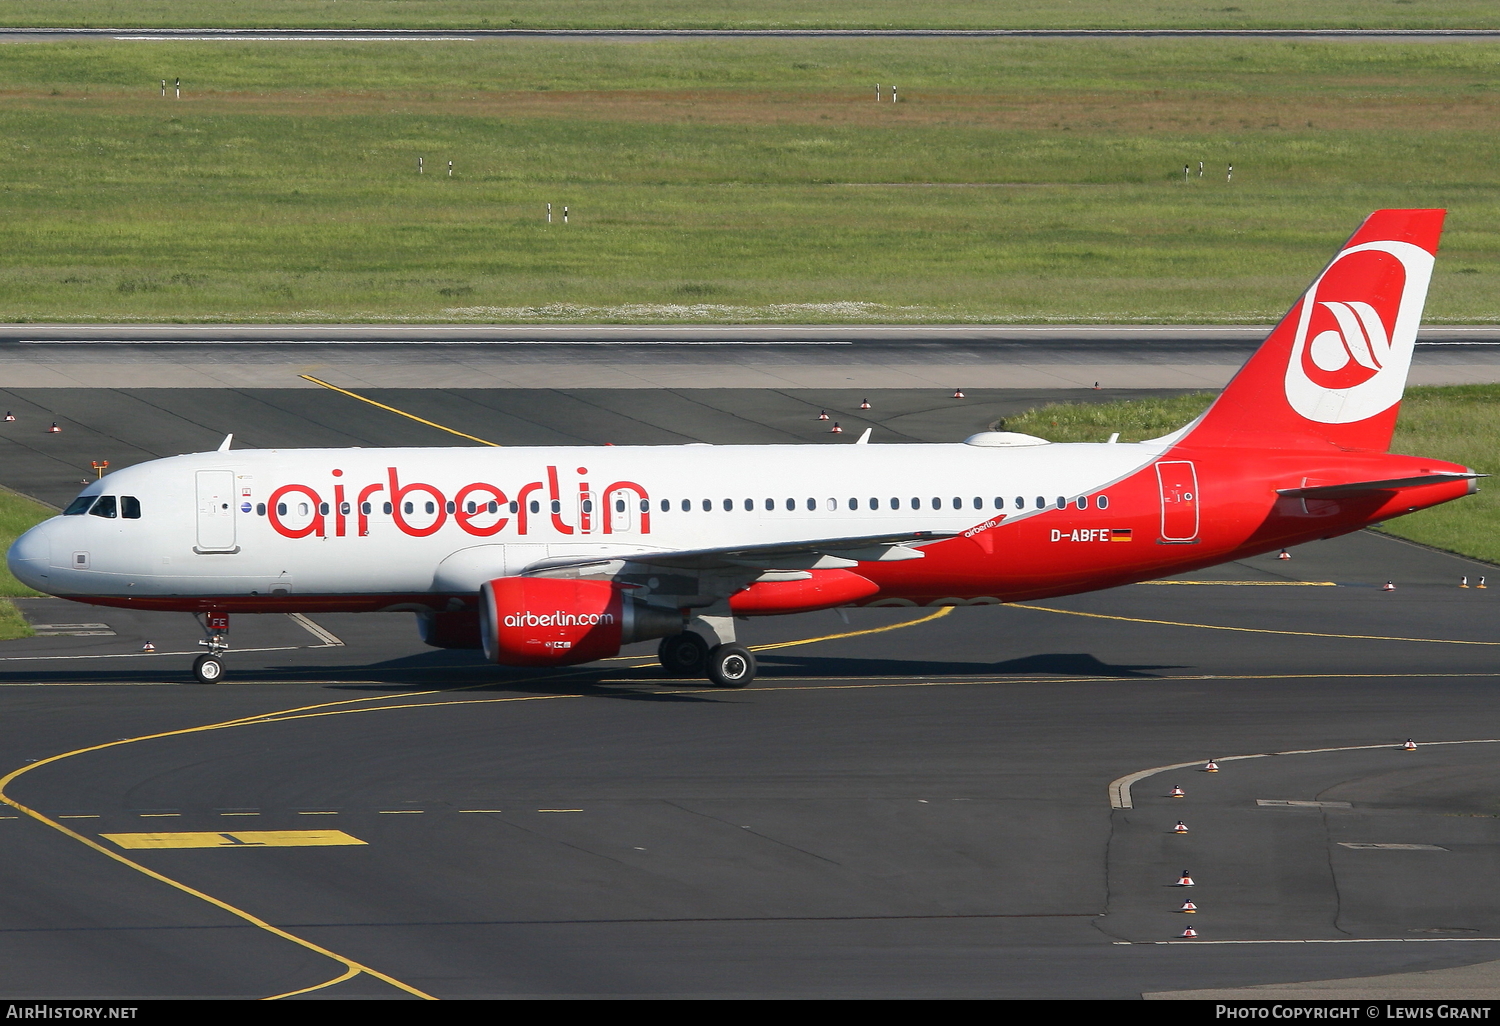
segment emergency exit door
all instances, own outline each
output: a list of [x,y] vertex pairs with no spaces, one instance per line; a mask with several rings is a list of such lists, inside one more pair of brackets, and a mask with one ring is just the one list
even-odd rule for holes
[[197,522],[197,552],[230,552],[236,550],[234,475],[233,471],[198,471],[196,476]]
[[1155,464],[1158,478],[1161,502],[1161,525],[1160,540],[1169,543],[1190,543],[1196,541],[1199,528],[1199,498],[1194,464],[1189,461],[1168,461]]

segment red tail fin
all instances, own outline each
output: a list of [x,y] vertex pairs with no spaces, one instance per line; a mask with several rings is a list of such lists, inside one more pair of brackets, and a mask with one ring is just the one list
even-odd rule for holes
[[1204,415],[1184,433],[1193,445],[1228,445],[1279,448],[1324,448],[1385,451],[1389,448],[1445,214],[1443,210],[1380,210],[1369,216],[1266,339]]

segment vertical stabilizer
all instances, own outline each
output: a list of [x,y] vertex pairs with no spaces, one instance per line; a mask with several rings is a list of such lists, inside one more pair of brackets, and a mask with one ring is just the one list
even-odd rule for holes
[[1387,451],[1404,388],[1444,218],[1443,209],[1378,210],[1369,216],[1280,322],[1204,415],[1179,436],[1184,443],[1282,448],[1326,448]]

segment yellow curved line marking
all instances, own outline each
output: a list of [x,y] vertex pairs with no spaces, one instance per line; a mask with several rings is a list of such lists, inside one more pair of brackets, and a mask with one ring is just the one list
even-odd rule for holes
[[425,419],[350,391],[309,375],[301,374],[299,377],[324,387],[385,410],[448,433],[492,447],[501,447],[499,444],[473,436]]
[[[111,859],[175,889],[196,897],[272,934],[327,957],[345,966],[346,971],[337,977],[311,987],[272,996],[261,1000],[273,1000],[324,989],[364,973],[428,1001],[437,999],[390,976],[292,934],[230,904],[148,868],[64,826],[10,797],[5,790],[18,778],[34,769],[79,755],[132,743],[242,726],[251,726],[350,713],[453,704],[474,704],[588,697],[579,695],[530,696],[504,699],[477,699],[458,702],[410,703],[350,710],[338,707],[450,693],[491,686],[494,681],[457,688],[395,695],[366,697],[311,705],[119,740],[54,755],[16,769],[0,778],[0,801]],[[757,650],[806,644],[832,639],[885,632],[926,622],[950,613],[953,607],[945,607],[928,616],[884,627],[758,647]],[[668,693],[722,693],[722,689],[708,688],[677,691]],[[516,684],[544,678],[533,677],[500,683]],[[581,669],[573,675],[589,672]]]
[[[956,607],[945,606],[930,614],[916,619],[885,626],[791,641],[749,647],[752,652],[768,651],[776,649],[887,632],[926,623],[949,614]],[[655,660],[648,656],[635,655],[610,657],[596,662],[624,661],[636,659],[648,660],[636,666],[650,666]]]
[[754,652],[768,651],[833,640],[883,633],[927,623],[950,614],[955,607],[945,606],[930,614],[917,619],[880,627],[785,642],[753,646],[749,649]]
[[313,986],[262,998],[258,1000],[269,1001],[284,999],[320,990],[343,982],[359,975],[359,970],[351,966],[341,975],[322,983]]
[[1494,647],[1500,646],[1500,642],[1345,634],[1296,631],[1217,625],[1149,619],[1051,608],[1023,603],[1007,603],[1011,607],[1075,616],[1146,624],[1249,633],[1336,639],[1371,640]]
[[[168,886],[204,901],[258,928],[344,965],[348,971],[346,979],[363,972],[415,996],[429,1000],[436,998],[394,978],[277,927],[266,921],[229,903],[166,876],[128,858],[20,803],[5,793],[5,789],[21,775],[35,768],[73,756],[117,746],[126,743],[117,741],[60,754],[17,769],[0,779],[0,800],[21,812],[81,843],[97,852]],[[163,733],[152,737],[162,737],[196,732],[200,727],[187,730]]]

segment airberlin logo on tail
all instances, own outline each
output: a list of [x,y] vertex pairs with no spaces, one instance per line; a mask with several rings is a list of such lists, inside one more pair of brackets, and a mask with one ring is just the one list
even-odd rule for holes
[[1412,244],[1396,241],[1375,241],[1344,250],[1309,289],[1300,305],[1298,324],[1285,379],[1285,393],[1292,408],[1307,419],[1323,423],[1354,423],[1388,410],[1401,397],[1434,260],[1431,254]]

